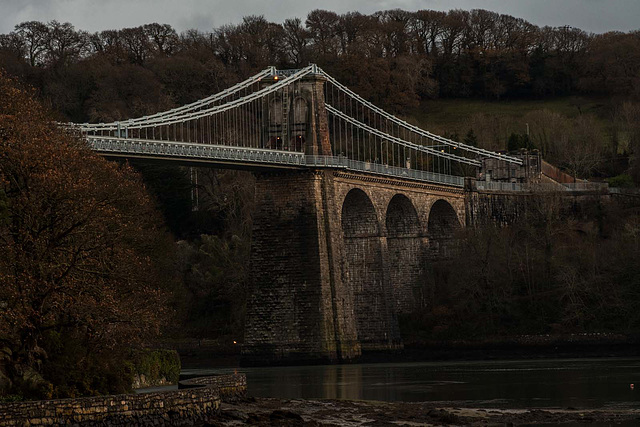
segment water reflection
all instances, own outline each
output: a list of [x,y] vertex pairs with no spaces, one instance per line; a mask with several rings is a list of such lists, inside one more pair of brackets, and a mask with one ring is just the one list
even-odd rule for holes
[[636,391],[630,389],[629,383],[640,383],[640,359],[557,359],[553,360],[439,363],[407,363],[257,368],[239,369],[247,374],[249,394],[259,397],[354,399],[393,401],[436,401],[456,405],[467,405],[493,407],[558,407],[593,408],[597,407],[640,408],[639,399],[640,388]]

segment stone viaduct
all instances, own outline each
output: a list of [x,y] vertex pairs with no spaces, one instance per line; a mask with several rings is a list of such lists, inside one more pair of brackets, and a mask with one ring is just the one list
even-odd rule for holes
[[364,351],[385,351],[402,348],[397,315],[414,310],[423,304],[421,277],[426,263],[446,253],[447,245],[456,229],[465,223],[465,196],[464,189],[334,170],[313,171],[258,175],[257,181],[251,261],[254,286],[248,309],[242,360],[248,364],[351,360],[358,357]]

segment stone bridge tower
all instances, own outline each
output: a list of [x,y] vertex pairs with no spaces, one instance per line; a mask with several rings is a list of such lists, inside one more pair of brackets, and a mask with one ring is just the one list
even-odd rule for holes
[[[305,154],[330,156],[332,153],[329,138],[327,116],[324,101],[324,84],[326,79],[318,74],[312,74],[304,77],[290,87],[286,86],[274,96],[263,100],[263,110],[268,112],[263,119],[263,139],[265,148],[299,151],[304,150]],[[274,84],[278,81],[278,77],[274,76],[262,80],[263,87]]]
[[[422,277],[425,265],[446,249],[447,238],[465,221],[464,191],[459,188],[421,183],[400,179],[326,169],[310,170],[258,174],[256,181],[251,258],[253,285],[248,305],[242,358],[244,364],[265,364],[344,361],[356,359],[365,351],[392,351],[402,347],[398,324],[398,314],[412,311],[428,303]],[[297,93],[288,93],[289,101],[273,102],[284,114],[274,113],[272,122],[267,123],[266,133],[278,126],[294,129],[294,138],[304,131],[304,152],[313,155],[331,155],[331,147],[323,95],[323,79],[312,75],[304,80]],[[290,121],[292,107],[305,112],[306,122]]]

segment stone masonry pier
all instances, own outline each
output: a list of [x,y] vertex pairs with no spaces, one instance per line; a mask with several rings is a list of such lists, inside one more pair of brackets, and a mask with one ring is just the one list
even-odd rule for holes
[[425,264],[439,256],[446,255],[447,245],[456,230],[465,223],[465,194],[461,188],[333,170],[312,171],[257,175],[256,198],[251,261],[254,286],[248,307],[243,358],[245,364],[267,364],[345,361],[357,358],[365,351],[390,351],[402,348],[397,319],[398,314],[411,311],[421,304],[420,281]]

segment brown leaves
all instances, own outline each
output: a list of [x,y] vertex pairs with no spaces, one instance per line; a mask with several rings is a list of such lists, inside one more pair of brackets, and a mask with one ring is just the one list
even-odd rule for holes
[[163,318],[166,294],[161,288],[166,279],[158,276],[154,265],[155,251],[161,250],[165,241],[159,227],[162,223],[139,178],[130,168],[108,162],[89,150],[84,143],[55,126],[47,113],[26,91],[16,88],[15,83],[0,73],[0,192],[5,220],[0,222],[0,301],[6,309],[0,310],[0,339],[11,341],[15,351],[34,352],[38,341],[21,342],[20,337],[27,335],[41,336],[43,331],[82,327],[85,331],[96,331],[87,337],[98,348],[134,345],[156,331]]

